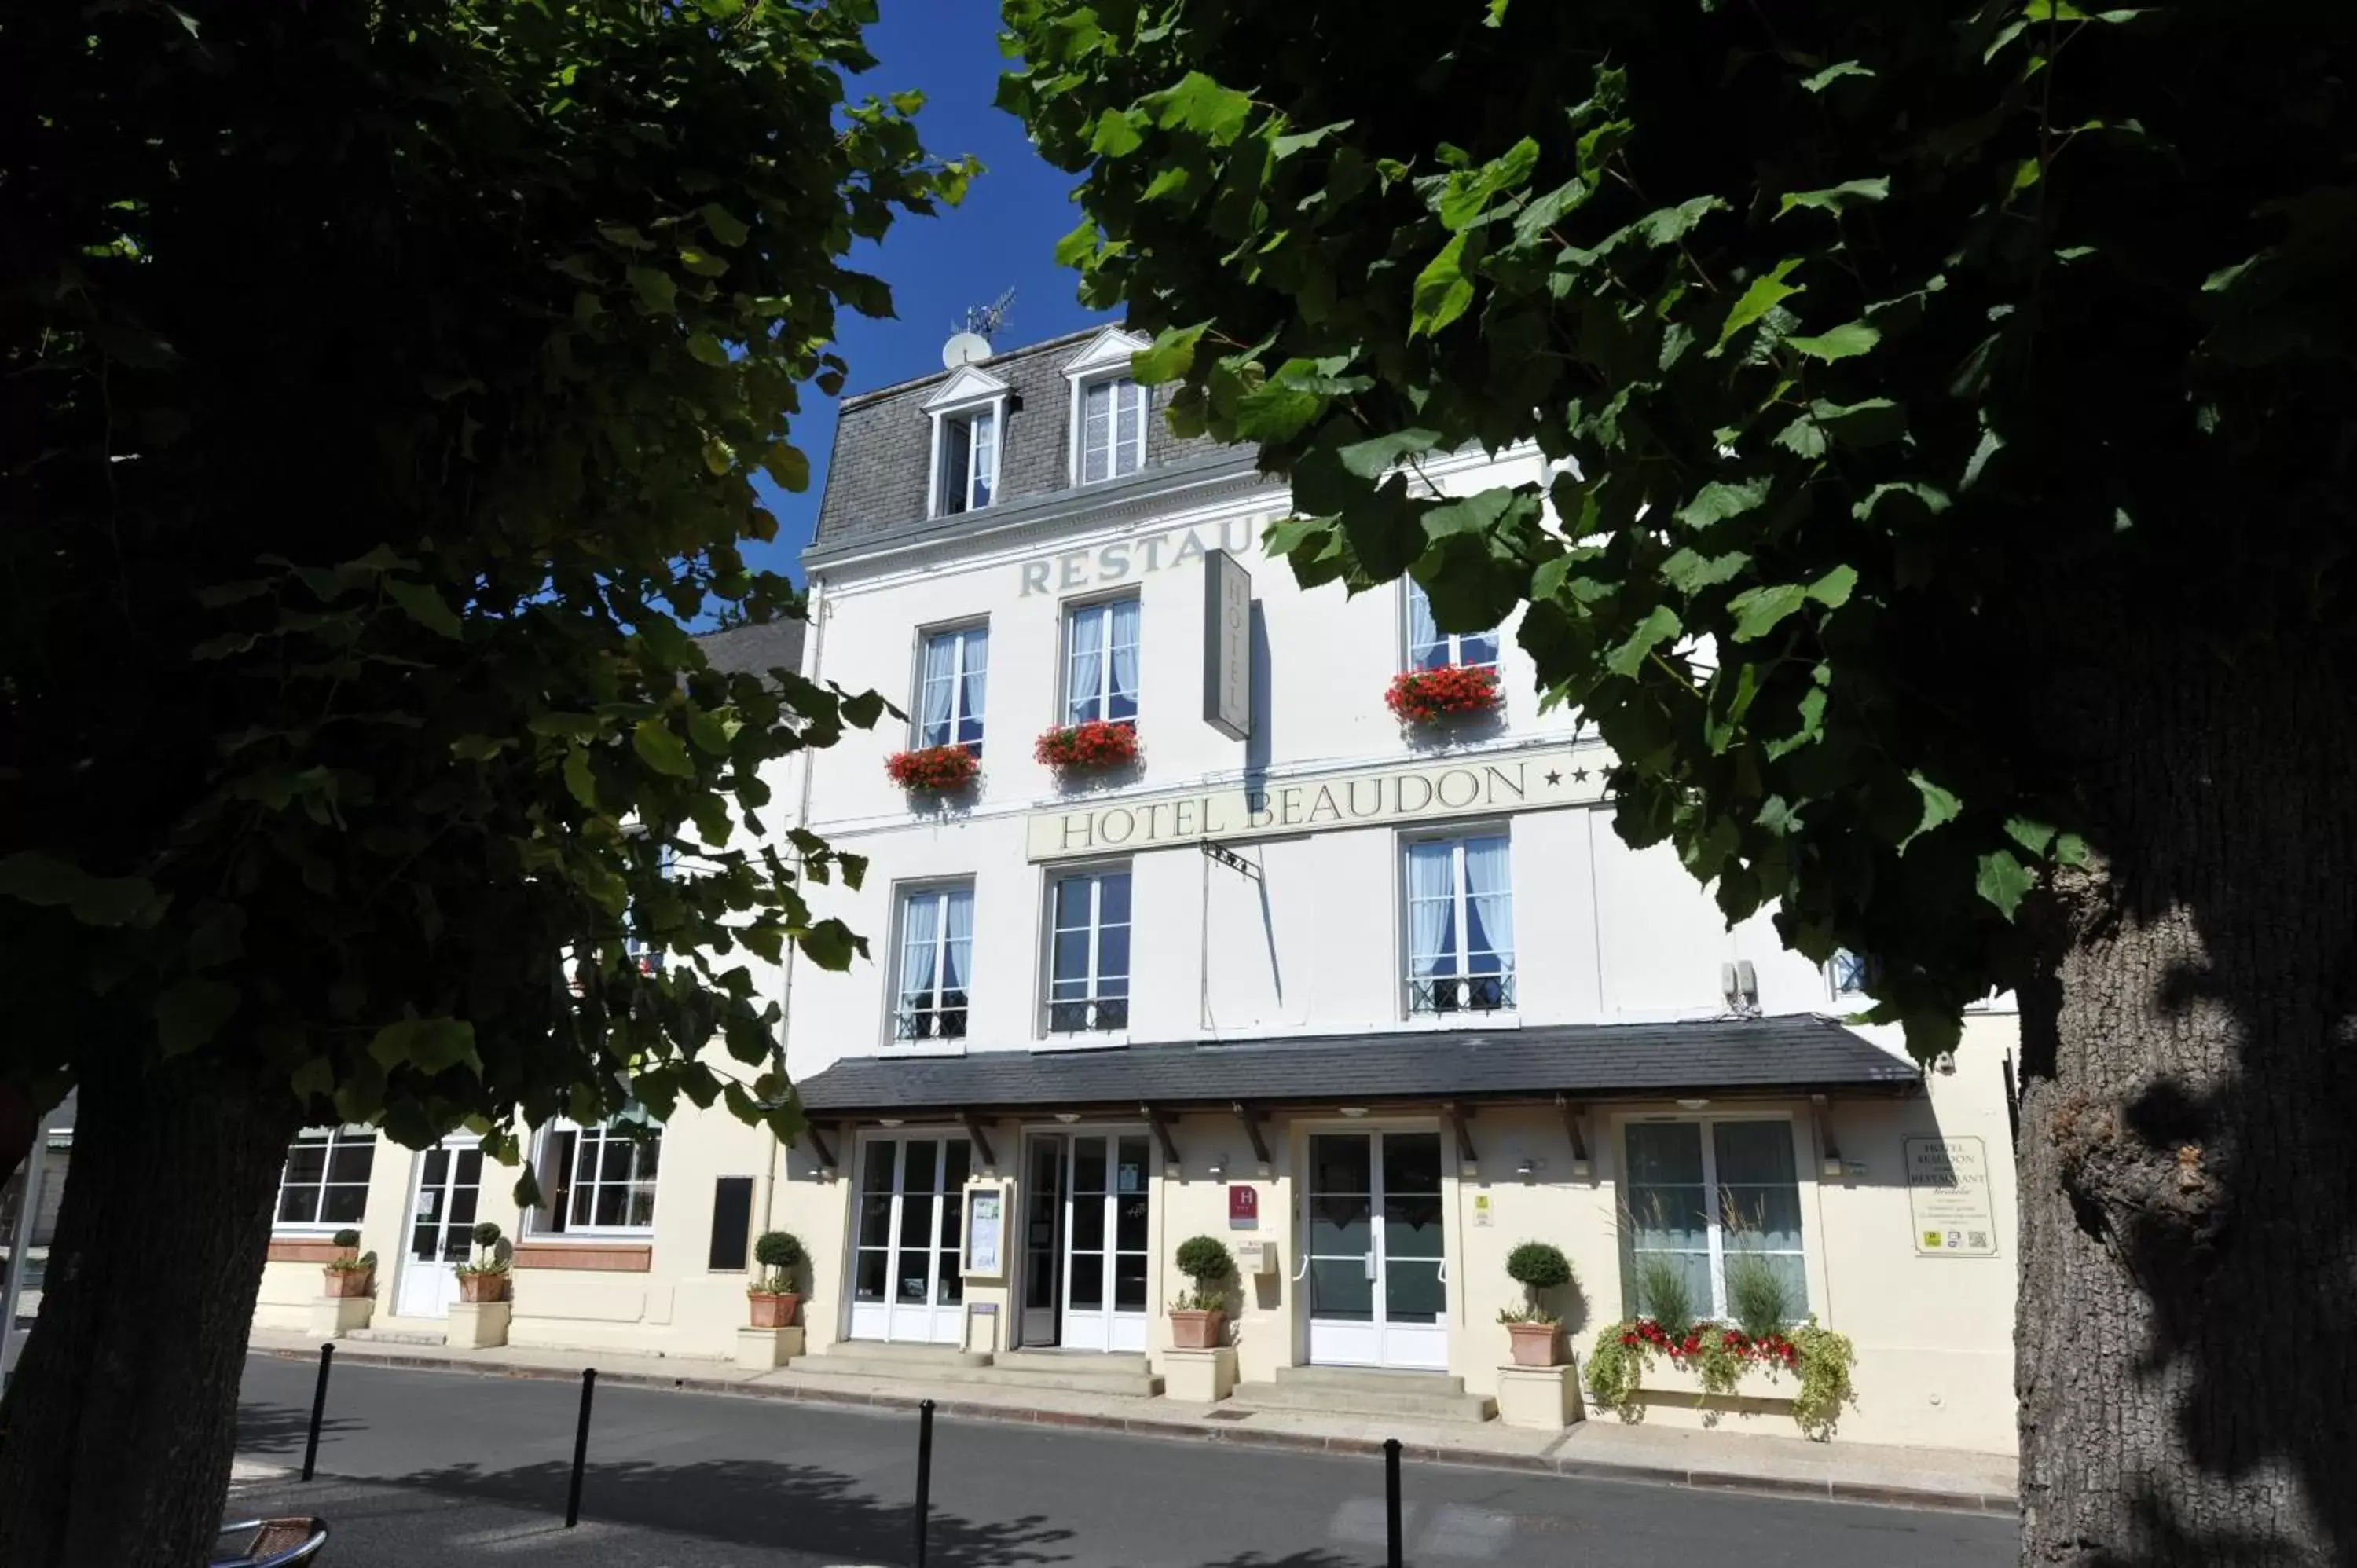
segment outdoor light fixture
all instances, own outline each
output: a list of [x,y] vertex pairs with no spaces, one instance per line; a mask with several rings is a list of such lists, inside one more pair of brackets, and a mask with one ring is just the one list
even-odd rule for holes
[[1532,1158],[1524,1156],[1519,1162],[1516,1167],[1516,1175],[1521,1177],[1528,1178],[1534,1176],[1535,1167]]
[[1368,1114],[1366,1107],[1343,1106],[1339,1108],[1341,1115],[1348,1118],[1361,1118]]
[[1209,1176],[1215,1180],[1223,1178],[1226,1173],[1226,1160],[1224,1155],[1213,1158],[1207,1167]]
[[1066,1112],[1055,1113],[1055,1119],[1058,1122],[1069,1125],[1077,1122],[1080,1119],[1079,1113]]
[[896,1118],[878,1118],[879,1126],[891,1129],[897,1129],[906,1124],[904,1119]]
[[1707,1107],[1710,1102],[1706,1098],[1686,1098],[1678,1100],[1677,1104],[1683,1109],[1688,1111],[1699,1111]]

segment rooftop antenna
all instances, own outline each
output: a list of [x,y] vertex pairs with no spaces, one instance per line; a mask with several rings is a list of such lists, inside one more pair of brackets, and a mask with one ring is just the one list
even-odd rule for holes
[[993,337],[1003,328],[1011,311],[1016,291],[1011,288],[986,304],[969,306],[942,349],[943,367],[953,370],[963,364],[978,363],[991,355]]

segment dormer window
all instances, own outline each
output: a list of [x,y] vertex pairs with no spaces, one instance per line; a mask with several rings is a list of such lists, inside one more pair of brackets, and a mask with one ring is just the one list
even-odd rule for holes
[[1076,486],[1099,482],[1135,473],[1146,466],[1151,393],[1130,375],[1131,355],[1149,346],[1147,338],[1116,328],[1106,328],[1062,370],[1071,388],[1071,411],[1070,481]]
[[928,516],[939,518],[987,508],[998,498],[998,478],[1009,389],[1006,383],[972,365],[965,365],[922,406],[931,420],[932,435]]

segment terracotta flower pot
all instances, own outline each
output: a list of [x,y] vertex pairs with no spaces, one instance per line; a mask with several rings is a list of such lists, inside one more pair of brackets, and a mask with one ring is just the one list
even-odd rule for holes
[[1221,1346],[1225,1324],[1225,1313],[1221,1309],[1195,1310],[1173,1309],[1170,1313],[1174,1348],[1184,1349],[1211,1349]]
[[1551,1367],[1563,1364],[1564,1341],[1560,1325],[1549,1323],[1516,1323],[1508,1325],[1513,1365],[1531,1367]]
[[323,1270],[325,1283],[325,1294],[330,1297],[359,1297],[370,1295],[373,1271],[328,1268]]
[[494,1302],[506,1299],[508,1277],[504,1273],[487,1272],[461,1273],[457,1277],[461,1301],[472,1303]]
[[757,1328],[790,1327],[795,1325],[801,1299],[796,1293],[771,1293],[748,1292],[750,1313],[750,1326]]

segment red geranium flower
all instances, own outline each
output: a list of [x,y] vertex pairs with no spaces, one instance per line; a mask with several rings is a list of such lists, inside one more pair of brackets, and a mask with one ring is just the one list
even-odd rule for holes
[[1103,770],[1134,762],[1140,756],[1140,746],[1133,722],[1094,720],[1050,730],[1040,736],[1035,745],[1035,758],[1060,772]]
[[1394,678],[1385,695],[1386,705],[1403,723],[1429,724],[1445,715],[1481,714],[1494,710],[1499,699],[1498,672],[1493,667],[1448,665],[1434,669],[1405,671]]
[[971,783],[978,771],[978,758],[963,746],[944,745],[895,754],[886,760],[888,777],[907,789],[951,793]]

